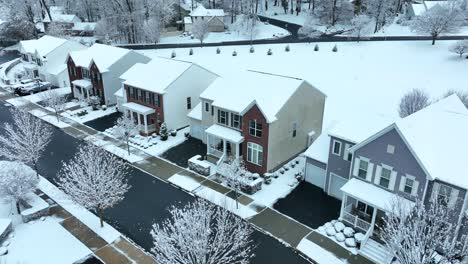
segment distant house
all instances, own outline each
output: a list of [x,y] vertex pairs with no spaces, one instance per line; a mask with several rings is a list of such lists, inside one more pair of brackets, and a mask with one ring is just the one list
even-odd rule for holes
[[346,159],[349,163],[344,167],[339,163],[328,161],[327,171],[338,171],[341,167],[341,173],[346,179],[345,184],[341,187],[342,203],[339,220],[365,234],[359,253],[377,263],[390,263],[384,247],[380,246],[380,227],[386,214],[391,212],[391,207],[396,202],[409,212],[417,199],[428,204],[436,199],[453,211],[452,224],[463,224],[458,235],[467,234],[468,198],[467,194],[468,186],[466,167],[467,157],[465,153],[468,148],[468,140],[464,140],[468,134],[468,110],[455,94],[433,104],[407,117],[387,125],[363,139],[359,138],[358,143],[350,147],[345,144],[353,143],[352,137],[347,137],[347,141],[338,142],[339,138],[330,133],[330,152],[341,159]]
[[81,23],[82,21],[79,17],[73,14],[65,14],[63,7],[59,6],[52,6],[49,8],[50,14],[50,18],[48,15],[43,19],[44,31],[47,32],[49,27],[51,23],[57,23],[64,27],[65,29],[70,30],[72,29],[76,22],[77,23]]
[[138,63],[133,66],[120,77],[123,82],[122,104],[118,107],[123,112],[130,115],[138,123],[141,135],[148,135],[159,131],[160,125],[165,122],[169,130],[182,128],[189,125],[189,120],[187,115],[199,102],[199,95],[219,76],[194,63],[170,59],[160,58],[156,58],[146,64]]
[[411,20],[438,5],[442,6],[447,4],[447,1],[422,1],[420,2],[414,2],[408,5],[408,7],[406,11],[406,17]]
[[[223,32],[225,29],[225,25],[224,20],[225,14],[223,9],[206,9],[203,5],[199,4],[197,8],[196,8],[190,13],[191,21],[187,20],[183,20],[185,24],[189,24],[189,28],[199,21],[207,21],[208,25],[209,32]],[[186,31],[190,31],[186,27]]]
[[97,23],[91,22],[81,22],[77,23],[74,23],[73,27],[69,30],[70,35],[75,36],[94,36],[96,28]]
[[67,66],[65,62],[68,53],[85,49],[86,47],[76,42],[45,35],[38,39],[22,41],[19,44],[19,50],[24,67],[29,78],[38,78],[44,81],[50,82],[53,86],[64,87],[70,86],[67,70]]
[[250,171],[261,174],[273,171],[306,149],[309,141],[315,140],[314,135],[321,134],[325,100],[327,96],[304,80],[296,78],[255,71],[242,71],[231,76],[218,78],[200,95],[201,103],[189,115],[191,122],[191,136],[201,140],[207,144],[208,159],[218,164],[230,158],[242,158]]
[[150,61],[149,58],[137,52],[126,49],[100,44],[96,44],[84,50],[73,52],[69,54],[66,60],[71,87],[71,91],[74,97],[78,98],[81,97],[88,98],[91,96],[99,96],[101,100],[101,104],[111,105],[116,104],[116,99],[115,94],[121,87],[121,83],[120,76],[131,67],[137,63],[145,63]]

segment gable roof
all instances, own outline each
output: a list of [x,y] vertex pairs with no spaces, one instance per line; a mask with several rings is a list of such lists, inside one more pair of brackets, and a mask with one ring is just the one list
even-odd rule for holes
[[466,149],[468,149],[468,140],[465,139],[468,134],[468,110],[456,95],[452,95],[437,102],[405,118],[400,120],[361,143],[353,147],[352,152],[367,144],[393,128],[395,128],[412,152],[415,157],[418,161],[430,180],[438,180],[452,184],[463,188],[468,189],[468,182],[466,174]]
[[193,63],[184,61],[157,57],[146,64],[138,63],[133,66],[119,77],[124,80],[124,84],[161,94],[165,93],[166,89],[187,70],[194,65]]
[[230,75],[221,77],[216,79],[199,97],[212,101],[214,106],[242,114],[256,104],[260,109],[269,123],[276,121],[276,115],[296,91],[305,81],[301,79],[292,77],[284,76],[248,70],[246,71],[233,71]]
[[62,45],[67,42],[67,40],[47,35],[44,36],[38,39],[20,41],[20,52],[35,54],[37,52],[41,56],[45,57],[46,56],[54,50]]
[[89,68],[92,62],[94,62],[98,68],[101,73],[108,71],[109,67],[110,67],[119,60],[126,55],[131,52],[130,50],[112,46],[100,44],[95,44],[87,49],[79,51],[71,52],[69,55],[73,60],[76,66],[82,67]]
[[224,10],[222,9],[206,9],[203,5],[199,4],[198,7],[193,10],[190,14],[190,16],[210,17],[213,16],[224,16]]
[[[81,22],[81,20],[78,16],[71,14],[64,14],[53,12],[51,12],[50,15],[52,18],[52,22],[72,23],[79,22],[77,23]],[[51,22],[50,18],[47,16],[48,17],[44,18],[43,22]]]

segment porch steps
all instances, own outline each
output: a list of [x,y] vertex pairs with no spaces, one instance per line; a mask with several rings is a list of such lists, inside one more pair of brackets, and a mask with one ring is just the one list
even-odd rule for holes
[[386,264],[390,263],[391,258],[386,247],[371,239],[368,239],[368,240],[361,249],[360,251],[361,255],[362,255],[378,264]]
[[206,160],[211,163],[216,165],[219,159],[220,158],[215,157],[211,155],[207,155]]

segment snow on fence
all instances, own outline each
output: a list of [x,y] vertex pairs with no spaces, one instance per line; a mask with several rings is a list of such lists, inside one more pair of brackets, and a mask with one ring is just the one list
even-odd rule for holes
[[11,61],[7,62],[3,64],[0,70],[0,78],[4,83],[10,85],[8,84],[12,84],[7,76],[7,72],[11,70],[11,68],[12,68],[20,63],[20,58],[18,58]]

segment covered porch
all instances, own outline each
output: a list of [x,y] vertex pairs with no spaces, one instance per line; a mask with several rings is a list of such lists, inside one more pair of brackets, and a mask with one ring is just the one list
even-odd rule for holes
[[414,205],[414,202],[403,198],[391,192],[378,187],[370,183],[355,178],[351,178],[341,189],[343,192],[343,199],[341,208],[340,219],[349,225],[359,230],[365,234],[365,236],[361,243],[361,247],[368,241],[370,237],[374,236],[378,238],[380,237],[380,231],[379,226],[383,225],[383,220],[386,214],[392,213],[392,208],[395,203],[404,204],[408,211],[409,212]]
[[92,84],[90,80],[84,79],[78,79],[80,80],[76,80],[72,81],[74,92],[75,97],[79,97],[77,95],[82,98],[85,99],[90,99],[90,97],[95,95],[94,93]]
[[154,124],[148,124],[148,116],[155,113],[155,109],[135,103],[131,102],[127,103],[124,103],[122,106],[125,112],[125,114],[128,114],[134,122],[136,122],[138,126],[138,130],[139,130],[141,134],[148,135],[156,131],[156,125]]
[[215,124],[205,130],[207,137],[207,154],[214,157],[218,159],[217,164],[218,165],[222,162],[230,158],[239,158],[241,155],[241,144],[244,140],[244,137],[242,136],[240,131],[219,125]]

